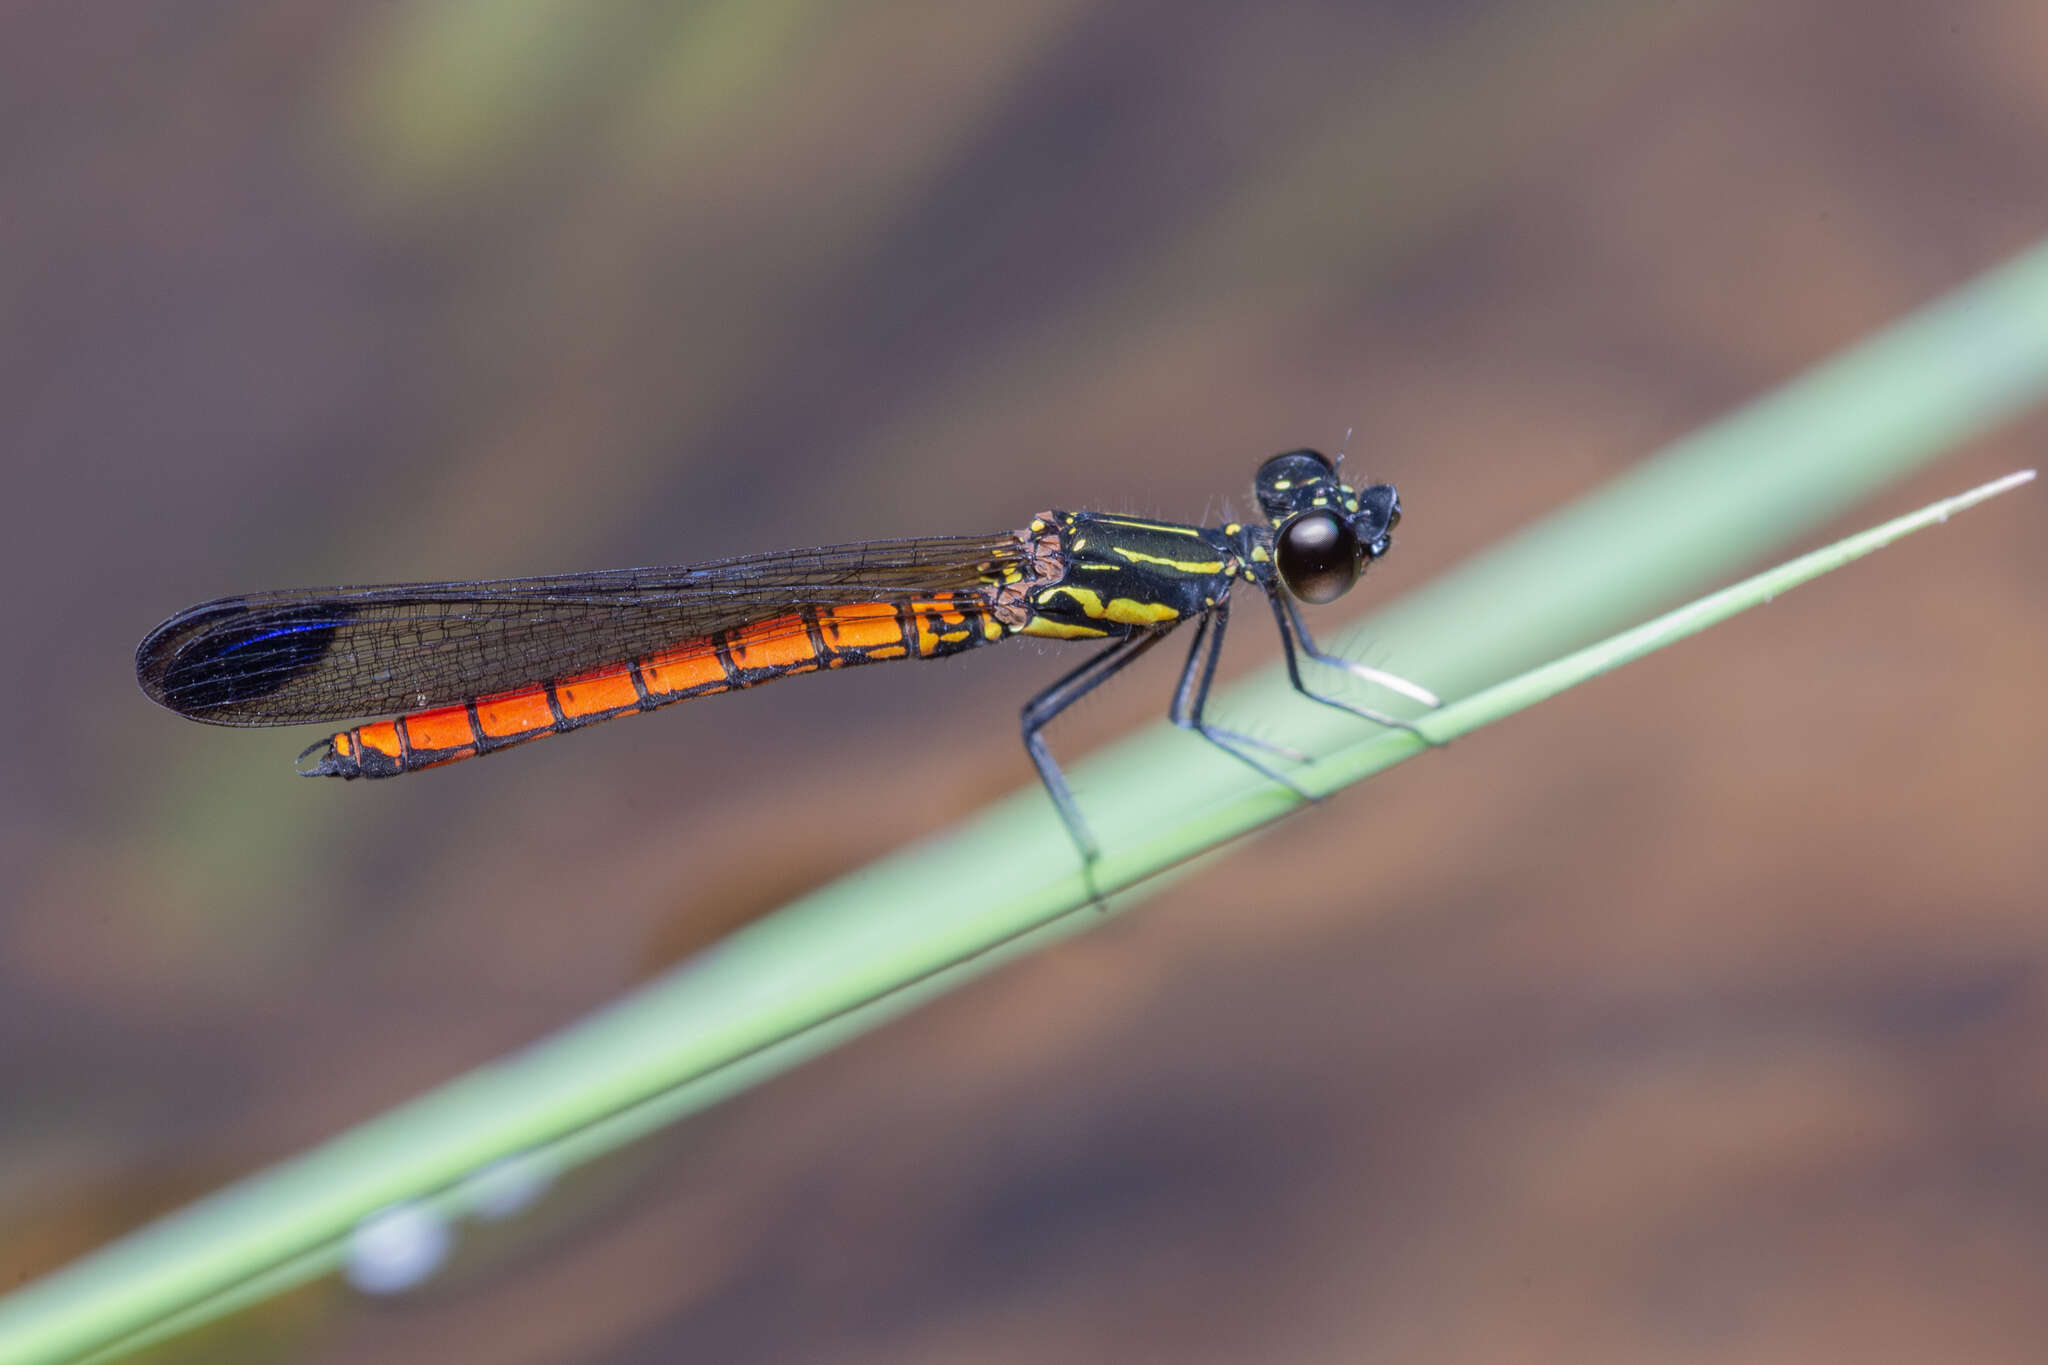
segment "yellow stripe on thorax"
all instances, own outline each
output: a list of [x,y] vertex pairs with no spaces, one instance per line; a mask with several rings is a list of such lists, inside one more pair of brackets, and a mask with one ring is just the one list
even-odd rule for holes
[[1200,538],[1202,533],[1199,529],[1187,526],[1146,522],[1137,520],[1094,515],[1090,519],[1098,523],[1110,525],[1122,526],[1161,533]]
[[1105,604],[1100,594],[1091,589],[1070,585],[1060,585],[1043,591],[1037,600],[1043,602],[1060,595],[1068,596],[1090,619],[1104,619],[1123,625],[1150,626],[1177,619],[1180,613],[1177,608],[1166,604],[1143,602],[1127,598],[1114,598]]
[[1018,634],[1057,639],[1092,639],[1106,637],[1107,631],[1077,624],[1053,621],[1034,614],[1021,626],[1016,629]]
[[1185,573],[1199,575],[1211,575],[1221,572],[1223,565],[1221,560],[1195,561],[1183,561],[1145,554],[1119,545],[1111,545],[1111,549],[1129,562],[1159,565]]

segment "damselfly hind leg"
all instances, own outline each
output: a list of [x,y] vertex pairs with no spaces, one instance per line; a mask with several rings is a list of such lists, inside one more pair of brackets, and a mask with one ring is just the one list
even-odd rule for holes
[[1053,758],[1042,731],[1055,717],[1162,640],[1167,632],[1162,630],[1135,633],[1118,639],[1032,697],[1021,711],[1021,726],[1024,745],[1081,859],[1083,876],[1092,900],[1100,907],[1103,900],[1094,882],[1094,866],[1100,857],[1100,848],[1080,812],[1057,761]]

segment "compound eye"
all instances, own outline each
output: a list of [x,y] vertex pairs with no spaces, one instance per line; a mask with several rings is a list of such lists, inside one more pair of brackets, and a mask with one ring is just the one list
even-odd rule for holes
[[1347,520],[1328,510],[1314,510],[1290,519],[1276,536],[1275,565],[1286,588],[1295,597],[1312,604],[1328,603],[1345,594],[1359,577],[1359,540]]

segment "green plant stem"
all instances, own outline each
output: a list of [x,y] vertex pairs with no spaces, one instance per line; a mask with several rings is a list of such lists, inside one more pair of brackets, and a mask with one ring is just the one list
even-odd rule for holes
[[[214,1223],[242,1224],[248,1205],[317,1207],[329,1215],[318,1236],[247,1277],[180,1305],[114,1350],[124,1350],[319,1274],[340,1258],[346,1232],[368,1212],[389,1204],[363,1185],[399,1180],[407,1198],[433,1197],[447,1217],[463,1212],[461,1176],[482,1164],[472,1139],[478,1112],[525,1113],[524,1159],[552,1168],[597,1155],[786,1065],[951,983],[946,979],[993,953],[1095,917],[1077,873],[1040,909],[1021,909],[1017,902],[963,918],[976,927],[936,953],[928,935],[909,942],[849,943],[844,922],[831,938],[829,977],[793,994],[760,973],[748,930],[686,974],[628,999],[556,1040],[546,1052],[474,1074],[271,1173],[235,1188],[101,1254],[101,1266],[154,1235],[187,1242],[195,1255],[240,1244]],[[2034,477],[2025,470],[1849,537],[1429,714],[1418,727],[1431,743],[1455,739],[1689,636]],[[1129,886],[1277,819],[1302,799],[1282,788],[1260,786],[1103,859],[1098,876],[1105,889]],[[584,1052],[613,1063],[654,1025],[676,1026],[680,1009],[696,1016],[698,1045],[678,1072],[677,1057],[647,1058],[625,1086],[586,1087],[580,1122],[567,1126],[564,1087],[581,1069]],[[1331,793],[1426,750],[1425,739],[1397,729],[1336,750],[1303,769],[1297,778],[1315,795]],[[840,953],[863,947],[873,956],[864,964]],[[679,996],[717,1002],[709,1011]],[[297,1219],[273,1229],[288,1236]]]

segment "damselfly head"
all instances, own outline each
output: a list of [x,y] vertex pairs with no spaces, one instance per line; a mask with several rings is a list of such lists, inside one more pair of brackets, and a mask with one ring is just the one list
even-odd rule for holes
[[1256,498],[1268,521],[1277,526],[1290,516],[1320,504],[1328,505],[1338,498],[1341,485],[1332,463],[1320,452],[1303,449],[1272,456],[1259,467],[1254,484]]
[[1310,604],[1331,601],[1348,591],[1372,560],[1385,552],[1402,513],[1394,487],[1383,484],[1355,490],[1342,483],[1330,461],[1314,450],[1300,450],[1276,455],[1260,466],[1254,486],[1261,508],[1274,527],[1274,564],[1287,591]]

